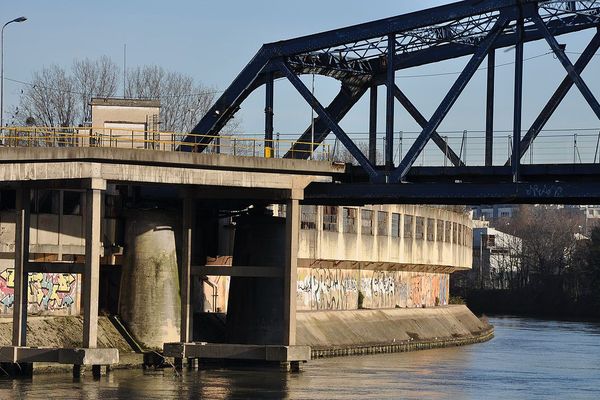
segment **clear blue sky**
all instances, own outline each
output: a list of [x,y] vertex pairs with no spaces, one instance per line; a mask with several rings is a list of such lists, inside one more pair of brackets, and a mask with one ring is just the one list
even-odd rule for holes
[[[367,2],[355,0],[254,1],[172,1],[106,0],[100,1],[34,0],[4,1],[0,5],[0,15],[6,21],[24,14],[30,19],[26,23],[10,25],[5,31],[5,77],[30,82],[32,72],[43,66],[55,63],[67,66],[76,58],[108,55],[121,65],[123,44],[127,44],[127,66],[155,64],[191,75],[198,81],[220,90],[225,89],[263,43],[312,33],[399,14],[441,4],[449,1],[417,1],[379,0]],[[397,72],[398,83],[418,106],[425,116],[429,117],[456,76],[412,77],[416,75],[458,71],[467,60],[460,59],[417,69]],[[564,75],[564,70],[551,54],[525,62],[524,128],[528,127]],[[478,72],[440,130],[484,129],[485,72]],[[276,84],[276,113],[275,130],[283,132],[298,132],[308,125],[310,114],[309,108],[284,81]],[[598,128],[600,124],[575,88],[548,126],[558,128]],[[512,125],[512,76],[513,66],[498,67],[496,127],[509,130]],[[244,131],[259,132],[263,129],[263,90],[258,90],[243,107],[238,116]],[[343,121],[342,125],[348,132],[363,132],[367,131],[366,104],[363,100]],[[336,93],[339,83],[317,78],[316,94],[325,104]],[[599,57],[595,57],[584,75],[593,92],[600,96]],[[573,52],[582,51],[591,36],[590,31],[559,39]],[[397,105],[396,130],[417,131],[417,124]],[[5,87],[6,110],[17,102],[22,85],[6,82]],[[550,50],[545,42],[525,46],[525,57],[537,56]],[[510,50],[498,53],[498,63],[510,62],[515,52]],[[384,130],[383,115],[378,129]]]

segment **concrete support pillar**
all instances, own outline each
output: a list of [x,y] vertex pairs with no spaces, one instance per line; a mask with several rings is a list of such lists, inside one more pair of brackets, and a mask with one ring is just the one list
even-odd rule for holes
[[100,273],[101,225],[101,191],[106,189],[106,185],[105,181],[96,181],[94,180],[86,192],[84,221],[85,219],[85,264],[83,278],[83,288],[82,292],[83,298],[84,323],[83,324],[83,348],[97,348],[98,320],[99,281]]
[[30,215],[30,188],[20,188],[17,190],[16,203],[16,210],[15,249],[14,277],[13,329],[12,346],[26,346],[26,333],[27,317],[28,295],[28,275],[26,268],[29,258]]
[[286,212],[285,265],[283,279],[283,345],[291,346],[296,344],[296,318],[297,274],[297,261],[299,241],[300,217],[300,206],[298,196],[294,196],[286,202]]
[[180,341],[187,344],[193,340],[192,330],[193,328],[193,317],[191,285],[192,285],[191,265],[192,261],[192,238],[195,215],[194,202],[192,198],[186,195],[183,200],[183,222],[181,263],[180,280],[181,302],[181,318]]

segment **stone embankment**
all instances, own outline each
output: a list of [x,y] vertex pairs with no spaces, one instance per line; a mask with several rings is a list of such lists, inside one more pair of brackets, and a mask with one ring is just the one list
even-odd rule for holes
[[471,344],[487,341],[493,337],[493,327],[476,317],[465,305],[452,305],[451,306],[421,309],[396,309],[333,311],[299,312],[297,319],[297,338],[298,344],[311,346],[313,358],[334,356],[385,353],[409,351]]

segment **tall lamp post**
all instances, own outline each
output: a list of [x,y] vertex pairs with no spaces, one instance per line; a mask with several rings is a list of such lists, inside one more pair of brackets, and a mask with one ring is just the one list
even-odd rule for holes
[[5,23],[2,27],[0,34],[0,129],[3,133],[4,124],[3,115],[3,109],[4,105],[3,98],[3,89],[4,79],[3,68],[4,64],[3,45],[3,38],[4,30],[6,26],[12,23],[18,23],[26,21],[28,19],[24,16],[21,16]]

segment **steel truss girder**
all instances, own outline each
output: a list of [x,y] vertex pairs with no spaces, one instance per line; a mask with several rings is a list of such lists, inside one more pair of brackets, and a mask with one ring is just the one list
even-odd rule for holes
[[[369,85],[365,84],[358,87],[351,87],[343,83],[342,84],[339,92],[326,109],[327,112],[336,123],[339,123],[343,118],[365,93]],[[310,154],[310,147],[309,143],[313,140],[312,135],[312,126],[309,126],[295,143],[293,143],[291,148],[284,156],[284,158],[308,158]],[[314,122],[314,142],[319,144],[323,142],[330,132],[328,125],[319,115]]]
[[[520,145],[521,152],[520,157],[523,157],[533,141],[539,134],[545,125],[556,110],[575,82],[567,75],[550,98],[523,138]],[[600,28],[599,28],[574,65],[574,69],[577,74],[581,74],[592,59],[600,47]],[[508,159],[504,165],[509,165],[510,161]]]
[[[428,121],[419,111],[416,107],[400,89],[395,84],[394,95],[396,98],[416,122],[420,125],[423,130],[426,126]],[[444,140],[436,131],[432,131],[432,139],[438,147],[446,156],[454,166],[461,166],[465,164],[460,158],[450,147],[446,140]]]
[[319,102],[302,82],[291,70],[287,64],[283,61],[279,60],[274,63],[286,77],[299,93],[323,120],[327,124],[329,128],[368,174],[372,180],[378,180],[379,174],[369,160],[347,135],[338,124],[335,120]]
[[395,182],[402,181],[417,158],[423,150],[433,133],[439,126],[470,80],[488,53],[496,39],[508,24],[510,19],[507,15],[503,14],[498,19],[494,27],[488,35],[482,42],[438,107],[419,136],[417,138],[398,167],[392,172],[388,181]]
[[[400,33],[424,27],[434,27],[440,35],[445,31],[436,47],[416,46],[409,52],[397,53],[393,62],[396,70],[471,54],[480,40],[455,41],[450,37],[453,32],[451,28],[438,28],[446,23],[485,14],[492,20],[498,18],[498,12],[513,13],[521,5],[544,10],[544,23],[555,36],[596,26],[600,21],[600,1],[551,1],[537,2],[530,0],[484,0],[475,2],[460,2],[440,7],[305,37],[264,45],[194,129],[191,133],[211,135],[218,134],[249,94],[266,81],[264,75],[270,71],[278,78],[282,75],[269,62],[279,57],[291,63],[299,60],[295,55],[316,56],[318,50],[376,37],[384,37],[392,33]],[[345,59],[334,55],[330,59],[338,64],[338,72],[330,73],[320,65],[307,63],[287,66],[298,74],[314,71],[338,78],[354,91],[350,99],[331,103],[327,110],[337,123],[341,119],[369,87],[383,83],[386,75],[379,61],[368,66],[365,61]],[[516,35],[512,27],[501,33],[491,49],[513,45]],[[542,39],[543,35],[533,24],[525,28],[523,42]],[[200,138],[186,137],[187,142],[198,141],[197,151],[202,151],[213,137]],[[319,117],[315,122],[316,127],[328,126]],[[319,142],[326,138],[326,133],[314,138]],[[481,28],[481,36],[488,31]],[[397,48],[404,49],[398,42]],[[306,141],[306,131],[302,140]]]

